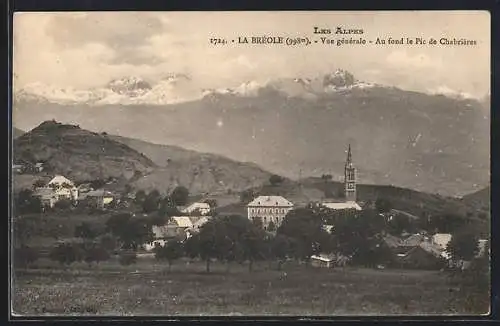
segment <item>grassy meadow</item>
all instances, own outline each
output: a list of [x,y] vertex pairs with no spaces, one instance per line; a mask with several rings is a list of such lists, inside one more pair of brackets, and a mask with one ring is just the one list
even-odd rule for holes
[[345,268],[331,269],[308,267],[290,262],[279,272],[274,264],[264,262],[257,264],[251,273],[245,265],[231,264],[229,271],[226,265],[213,262],[209,275],[205,271],[205,264],[201,262],[178,261],[168,273],[168,264],[156,262],[153,257],[140,257],[136,265],[122,266],[113,260],[92,266],[81,263],[73,264],[70,268],[64,269],[47,260],[41,259],[34,268],[15,271],[12,287],[13,294],[12,305],[13,313],[21,315],[107,315],[119,316],[142,315],[190,315],[194,316],[235,315],[325,315],[339,316],[360,315],[433,315],[483,314],[488,312],[489,294],[478,292],[477,286],[472,282],[449,278],[446,274],[433,271],[380,270]]

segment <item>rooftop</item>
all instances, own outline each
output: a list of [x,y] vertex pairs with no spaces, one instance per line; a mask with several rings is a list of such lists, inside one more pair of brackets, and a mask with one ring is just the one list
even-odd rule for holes
[[266,207],[293,207],[293,203],[281,196],[259,196],[250,202],[247,206]]
[[362,210],[361,206],[355,202],[353,201],[348,201],[346,202],[328,202],[322,203],[322,207],[323,206],[330,209],[337,210],[344,210],[349,209]]

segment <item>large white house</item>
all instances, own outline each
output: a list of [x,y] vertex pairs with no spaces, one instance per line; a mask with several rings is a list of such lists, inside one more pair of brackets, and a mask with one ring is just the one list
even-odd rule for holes
[[198,212],[202,215],[207,215],[211,212],[211,208],[209,204],[200,202],[195,202],[184,208],[180,208],[180,212],[186,214],[190,214],[194,212]]
[[260,196],[251,201],[247,206],[248,218],[253,221],[258,218],[260,218],[262,222],[263,227],[267,230],[272,221],[275,227],[279,227],[283,221],[287,213],[292,210],[294,206],[292,202],[281,196]]
[[56,175],[47,185],[48,188],[54,189],[56,196],[60,198],[65,198],[76,201],[78,198],[78,189],[72,181],[61,175]]
[[55,203],[62,199],[68,199],[74,201],[78,200],[78,189],[72,181],[61,175],[56,175],[52,180],[48,182],[45,186],[36,188],[33,195],[39,197],[41,201],[43,206],[54,207]]

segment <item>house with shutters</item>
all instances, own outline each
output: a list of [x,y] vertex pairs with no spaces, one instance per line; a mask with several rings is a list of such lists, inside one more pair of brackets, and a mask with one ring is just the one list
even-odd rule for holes
[[36,187],[34,191],[34,196],[39,198],[41,200],[42,206],[53,208],[57,202],[63,199],[67,199],[73,201],[78,201],[78,189],[72,181],[61,175],[58,175],[53,178],[44,186],[40,187]]
[[275,225],[276,228],[280,226],[288,212],[294,208],[294,204],[285,198],[281,196],[259,196],[256,198],[247,205],[247,209],[248,219],[255,221],[256,219],[260,219],[263,227],[266,231],[268,229],[271,222]]

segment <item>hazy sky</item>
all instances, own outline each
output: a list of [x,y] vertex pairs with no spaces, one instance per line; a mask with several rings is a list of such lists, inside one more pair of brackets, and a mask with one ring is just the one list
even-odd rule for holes
[[[246,81],[278,77],[313,76],[340,68],[349,70],[359,79],[398,86],[406,89],[425,90],[449,89],[482,96],[489,92],[490,70],[490,15],[486,12],[241,12],[170,12],[158,13],[93,12],[89,13],[17,13],[14,18],[14,68],[16,89],[34,81],[61,87],[85,88],[102,85],[115,78],[131,75],[154,81],[172,73],[184,73],[190,75],[194,83],[203,88],[233,86]],[[362,37],[369,39],[392,37],[463,38],[477,40],[477,46],[364,46],[330,46],[290,47],[245,45],[214,46],[209,44],[209,37],[223,37],[230,40],[242,36],[312,36],[313,26],[332,28],[343,25],[347,28],[362,28],[365,32]]]

